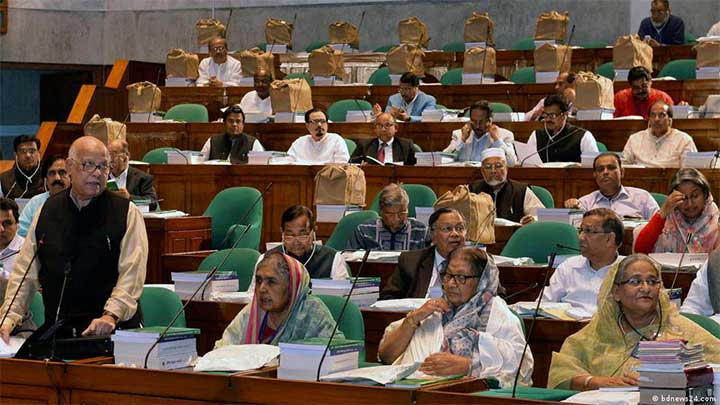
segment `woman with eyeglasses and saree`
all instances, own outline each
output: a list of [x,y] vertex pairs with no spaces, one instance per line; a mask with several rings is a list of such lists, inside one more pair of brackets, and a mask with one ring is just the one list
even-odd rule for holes
[[[503,387],[511,386],[518,368],[525,341],[519,318],[512,313],[503,299],[497,296],[499,285],[499,273],[493,259],[482,250],[472,247],[459,247],[449,255],[447,268],[440,273],[443,291],[442,298],[431,299],[418,309],[408,313],[404,319],[394,322],[387,327],[379,347],[378,358],[385,364],[409,364],[421,362],[420,372],[437,376],[462,375],[496,378]],[[529,385],[531,381],[533,358],[528,348],[518,382]]]
[[599,310],[585,328],[567,338],[559,353],[553,353],[548,382],[548,388],[579,390],[593,390],[605,387],[638,385],[638,373],[634,370],[639,364],[636,354],[639,341],[686,339],[690,345],[703,344],[704,358],[709,363],[720,362],[720,341],[700,326],[680,315],[675,305],[671,305],[668,295],[663,289],[660,264],[645,254],[635,254],[625,258],[607,274],[598,297]]

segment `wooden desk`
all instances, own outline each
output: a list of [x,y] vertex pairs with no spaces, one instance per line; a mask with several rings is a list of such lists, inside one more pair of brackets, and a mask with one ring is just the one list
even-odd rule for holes
[[195,251],[210,247],[211,239],[211,217],[190,217],[170,218],[166,219],[156,218],[145,218],[145,223],[149,246],[146,283],[170,283],[169,273],[165,274],[161,271],[161,258],[163,254]]

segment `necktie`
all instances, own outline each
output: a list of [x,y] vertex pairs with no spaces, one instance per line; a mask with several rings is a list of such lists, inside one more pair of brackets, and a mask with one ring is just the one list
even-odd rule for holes
[[383,163],[385,162],[385,148],[387,145],[386,143],[382,142],[380,145],[377,156],[379,161]]

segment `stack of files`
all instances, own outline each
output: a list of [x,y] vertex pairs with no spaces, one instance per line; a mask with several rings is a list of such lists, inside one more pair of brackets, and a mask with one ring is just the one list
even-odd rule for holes
[[[186,328],[172,327],[153,349],[148,357],[148,368],[168,370],[191,366],[197,358],[196,337],[201,331],[196,328]],[[118,330],[111,336],[114,346],[114,352],[115,364],[143,368],[145,356],[165,328],[161,326],[131,329]]]
[[578,110],[576,116],[576,120],[609,120],[613,119],[614,109],[599,108],[599,109]]
[[[542,302],[539,310],[538,311],[538,316],[553,319],[572,321],[578,321],[589,320],[592,316],[592,314],[580,308],[572,307],[572,305],[568,303],[548,302]],[[521,301],[510,306],[521,316],[524,317],[532,317],[537,307],[537,301]]]
[[[329,338],[310,338],[286,343],[280,342],[280,365],[277,372],[278,379],[288,379],[312,381],[316,381],[318,368]],[[364,342],[360,340],[351,340],[334,338],[328,350],[320,372],[320,376],[358,368],[359,353],[364,347]]]
[[536,213],[538,222],[557,222],[569,224],[578,227],[582,220],[583,211],[581,210],[561,208],[537,208]]
[[453,155],[440,152],[418,152],[415,154],[417,162],[416,165],[419,166],[440,166],[444,164],[448,164],[454,162],[454,158]]
[[317,214],[317,222],[328,223],[338,223],[344,216],[356,211],[362,211],[362,207],[349,205],[336,205],[316,204]]
[[[351,302],[355,303],[358,307],[363,308],[368,307],[378,301],[379,297],[380,281],[380,277],[360,277],[358,280],[350,298]],[[313,295],[326,295],[348,297],[352,286],[353,280],[311,279],[312,291]]]
[[708,152],[689,152],[684,155],[682,159],[683,165],[682,167],[699,168],[701,169],[706,168],[716,168],[718,165],[718,152],[714,151]]
[[712,394],[714,376],[713,371],[704,360],[702,344],[688,345],[684,340],[678,339],[662,341],[643,341],[639,343],[638,357],[640,361],[640,367],[636,370],[639,372],[640,400],[639,404],[669,404],[686,403],[682,398],[695,397],[699,399],[705,398],[705,403]]
[[[400,255],[403,252],[399,251],[371,251],[368,257],[368,261],[372,262],[397,263]],[[365,255],[366,251],[364,250],[358,250],[354,251],[345,251],[341,253],[346,262],[361,262]]]
[[[213,293],[224,292],[236,292],[239,288],[239,281],[236,273],[231,271],[218,271],[200,292],[195,296],[194,300],[208,300]],[[175,293],[182,299],[189,299],[205,280],[209,272],[172,272],[171,276],[175,286]]]

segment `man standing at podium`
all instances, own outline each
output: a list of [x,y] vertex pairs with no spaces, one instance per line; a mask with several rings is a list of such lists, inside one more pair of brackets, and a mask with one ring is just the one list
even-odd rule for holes
[[[46,323],[38,331],[45,330],[54,325],[57,309],[62,324],[56,335],[61,338],[109,334],[117,327],[139,327],[138,303],[144,284],[148,254],[148,243],[144,222],[138,208],[130,202],[105,188],[109,171],[109,154],[104,144],[96,138],[86,136],[78,139],[71,145],[66,163],[71,179],[71,188],[49,198],[34,219],[9,279],[5,302],[0,310],[0,317],[10,311],[4,324],[0,326],[0,337],[7,341],[14,326],[20,324],[29,306],[33,289],[38,285],[42,288]],[[20,287],[20,281],[27,270],[27,278]],[[12,297],[19,288],[17,299],[11,304]]]

